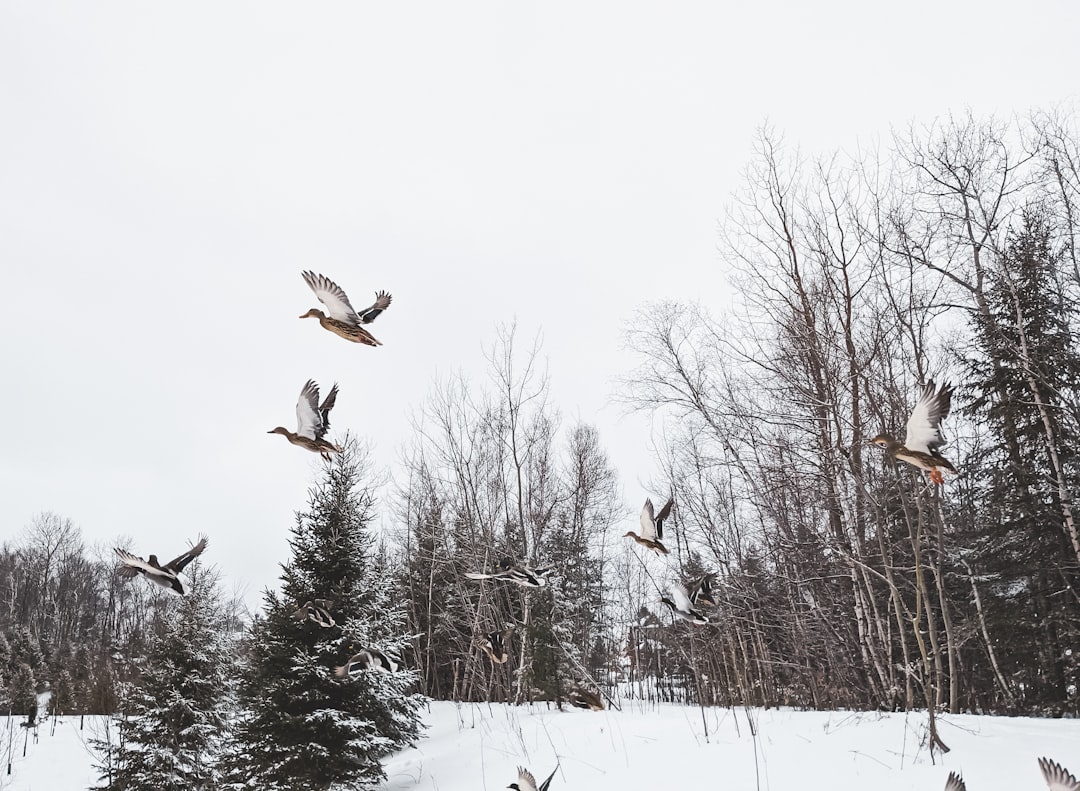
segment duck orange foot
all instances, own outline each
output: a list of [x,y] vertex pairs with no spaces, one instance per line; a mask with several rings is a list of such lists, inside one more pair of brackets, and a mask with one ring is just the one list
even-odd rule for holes
[[929,471],[929,477],[932,482],[939,485],[943,485],[944,481],[943,476],[941,472],[938,468],[934,468]]

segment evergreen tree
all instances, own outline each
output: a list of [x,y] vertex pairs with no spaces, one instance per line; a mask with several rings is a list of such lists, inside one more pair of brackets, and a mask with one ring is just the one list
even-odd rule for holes
[[22,664],[27,664],[35,677],[41,675],[44,664],[40,643],[27,626],[22,626],[13,630],[10,641],[9,665],[13,673]]
[[971,539],[983,567],[995,581],[990,593],[996,599],[990,618],[1009,671],[1027,704],[1038,706],[1065,699],[1068,683],[1074,683],[1080,668],[1065,649],[1080,637],[1080,615],[1075,598],[1054,594],[1064,585],[1080,583],[1075,561],[1062,528],[1062,505],[1048,435],[1053,437],[1053,450],[1073,491],[1079,482],[1076,466],[1080,436],[1067,408],[1080,382],[1080,358],[1070,328],[1076,313],[1059,284],[1060,258],[1053,246],[1050,224],[1038,208],[1025,211],[1020,227],[1011,234],[987,294],[988,314],[980,314],[975,326],[979,355],[968,362],[974,397],[969,407],[992,431],[978,459],[976,477],[985,507]]
[[74,683],[70,673],[64,668],[60,668],[55,672],[51,685],[51,693],[48,704],[47,711],[49,715],[61,715],[75,711]]
[[[323,477],[311,491],[307,512],[298,514],[290,541],[294,557],[283,567],[281,595],[268,590],[264,597],[265,618],[254,623],[249,637],[253,646],[240,692],[246,708],[229,761],[232,788],[272,789],[370,789],[384,776],[379,759],[415,740],[419,731],[418,709],[423,699],[406,691],[415,682],[413,672],[361,671],[343,679],[335,676],[334,666],[344,666],[352,653],[371,646],[396,657],[402,656],[404,612],[399,598],[395,602],[388,574],[375,557],[370,531],[375,512],[371,489],[366,483],[367,457],[355,441],[346,441],[344,451],[325,467]],[[314,599],[331,599],[335,626],[327,628],[291,615],[299,606]]]
[[124,701],[125,715],[118,723],[121,737],[119,749],[105,787],[111,791],[144,790],[177,791],[184,790],[207,791],[221,787],[221,776],[216,759],[222,743],[232,702],[229,673],[232,666],[232,647],[223,628],[224,620],[215,573],[196,562],[186,570],[193,584],[187,595],[175,602],[162,634],[152,636],[139,683],[127,687]]
[[24,662],[17,666],[9,684],[9,704],[12,715],[26,715],[32,719],[36,719],[38,707],[35,678],[30,665]]

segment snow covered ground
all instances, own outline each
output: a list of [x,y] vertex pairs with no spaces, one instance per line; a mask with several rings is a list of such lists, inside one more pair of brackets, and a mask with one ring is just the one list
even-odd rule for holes
[[[671,789],[771,790],[886,791],[943,789],[948,771],[961,771],[970,791],[1016,791],[1045,788],[1035,760],[1045,754],[1080,774],[1080,721],[948,715],[939,719],[941,735],[952,750],[934,765],[921,745],[926,715],[774,710],[706,710],[674,705],[655,706],[625,700],[622,711],[565,711],[496,705],[433,703],[425,718],[430,728],[418,746],[388,759],[386,791],[425,789],[436,791],[495,791],[517,780],[516,765],[526,765],[540,781],[560,762],[550,790],[581,789],[592,791],[667,791]],[[101,720],[90,717],[80,733],[78,717],[67,717],[50,735],[51,721],[42,722],[37,745],[31,736],[26,759],[22,758],[23,728],[8,729],[0,717],[1,789],[15,791],[79,791],[96,780],[85,741],[100,731]],[[14,771],[6,775],[9,734],[14,734]]]

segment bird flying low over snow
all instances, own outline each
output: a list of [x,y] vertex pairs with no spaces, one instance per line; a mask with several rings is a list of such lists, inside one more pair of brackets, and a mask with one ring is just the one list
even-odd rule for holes
[[165,565],[159,564],[157,556],[151,553],[146,561],[120,548],[113,548],[123,565],[118,571],[123,577],[132,577],[140,573],[153,583],[182,595],[186,593],[184,581],[180,574],[187,565],[205,550],[208,540],[204,535],[197,544]]
[[696,624],[709,624],[708,618],[692,606],[686,587],[681,583],[674,583],[670,587],[671,598],[662,595],[661,601],[671,609],[676,618]]
[[946,441],[939,425],[950,413],[953,388],[947,383],[937,389],[932,379],[920,392],[920,397],[907,422],[905,438],[902,442],[885,433],[875,436],[870,442],[884,449],[887,455],[928,472],[930,479],[935,484],[944,484],[943,471],[957,475],[957,469],[938,452]]
[[945,785],[945,791],[966,791],[966,785],[963,780],[962,777],[955,772],[950,772]]
[[[339,678],[350,678],[365,670],[369,670],[389,673],[396,672],[401,665],[396,659],[377,649],[368,647],[351,656],[347,663],[342,666],[335,667],[335,675]],[[352,645],[349,650],[354,650]]]
[[481,649],[486,653],[493,663],[498,664],[503,664],[508,660],[509,656],[506,646],[508,640],[515,627],[511,625],[504,630],[491,632],[479,643]]
[[535,779],[531,773],[526,769],[522,767],[518,767],[518,779],[516,783],[511,783],[507,788],[517,791],[547,791],[555,774],[559,769],[558,765],[540,786],[537,786]]
[[333,600],[317,599],[307,601],[299,608],[292,613],[291,617],[297,620],[310,620],[322,627],[327,628],[335,626],[335,621],[329,611],[333,606]]
[[1080,781],[1061,765],[1045,757],[1041,757],[1038,761],[1039,767],[1048,786],[1051,791],[1080,791]]
[[465,573],[466,578],[473,580],[498,579],[508,580],[524,587],[536,588],[543,587],[548,583],[544,575],[552,570],[553,566],[544,566],[533,569],[524,564],[520,564],[510,559],[504,559],[499,562],[496,570],[490,573],[474,572]]
[[335,405],[339,387],[335,383],[323,402],[319,405],[319,387],[314,381],[309,379],[302,389],[296,408],[298,428],[295,434],[280,425],[266,433],[283,434],[290,443],[319,454],[326,460],[331,459],[329,454],[341,452],[341,448],[323,438],[329,429],[329,413]]
[[575,707],[595,711],[600,711],[604,710],[604,705],[600,695],[591,690],[576,686],[570,691],[568,698],[569,702]]
[[360,312],[354,310],[345,292],[335,283],[325,276],[304,270],[302,277],[326,308],[327,314],[318,309],[312,308],[298,318],[316,317],[323,328],[349,341],[371,346],[382,345],[362,325],[371,323],[385,310],[390,306],[392,298],[390,294],[384,291],[376,292],[375,303]]
[[663,523],[667,518],[673,505],[673,497],[669,499],[659,512],[654,514],[654,508],[651,498],[647,498],[639,518],[641,534],[639,535],[633,531],[625,532],[624,537],[632,537],[635,542],[653,551],[658,555],[671,554],[662,542],[663,534]]

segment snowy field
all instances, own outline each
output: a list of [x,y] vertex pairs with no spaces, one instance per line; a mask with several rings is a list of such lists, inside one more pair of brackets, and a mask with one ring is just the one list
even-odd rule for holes
[[[1035,759],[1047,755],[1080,773],[1080,721],[947,715],[939,720],[942,737],[952,750],[934,765],[921,745],[925,715],[769,710],[706,710],[672,705],[644,705],[624,701],[623,711],[588,712],[471,704],[433,703],[424,718],[430,727],[419,745],[388,759],[386,791],[429,788],[433,791],[494,791],[516,781],[516,765],[526,765],[540,781],[560,762],[550,790],[610,791],[688,789],[810,789],[874,791],[943,789],[948,771],[961,771],[970,791],[1016,791],[1045,788]],[[79,791],[96,781],[85,741],[100,732],[101,720],[90,717],[81,733],[78,717],[67,717],[50,735],[51,721],[42,722],[37,745],[30,737],[26,758],[22,758],[24,729],[8,730],[5,718],[0,719],[4,763],[0,789],[15,791]],[[6,775],[9,737],[14,735],[14,774]]]

